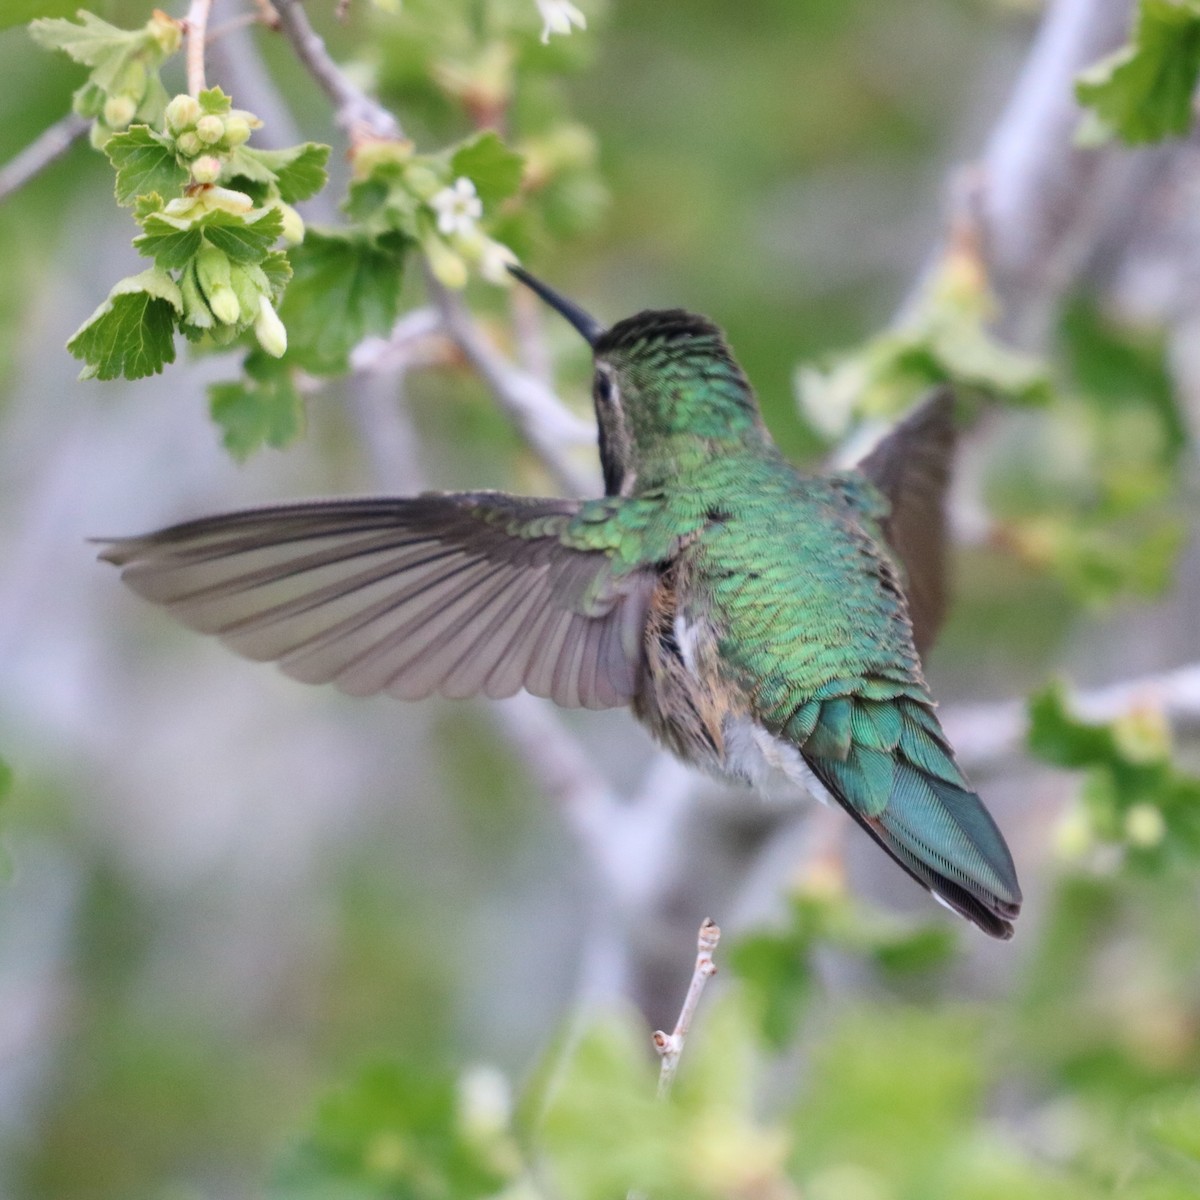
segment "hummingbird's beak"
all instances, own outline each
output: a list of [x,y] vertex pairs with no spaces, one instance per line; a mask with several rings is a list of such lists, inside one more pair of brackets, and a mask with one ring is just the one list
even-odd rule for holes
[[578,306],[520,267],[511,263],[507,265],[510,273],[533,291],[552,308],[565,318],[582,336],[590,346],[595,346],[597,340],[606,328],[593,317]]

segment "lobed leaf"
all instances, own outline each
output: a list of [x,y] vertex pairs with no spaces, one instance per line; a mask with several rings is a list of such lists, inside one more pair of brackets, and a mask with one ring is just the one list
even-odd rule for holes
[[240,145],[230,156],[228,174],[231,179],[242,177],[256,183],[276,185],[281,199],[288,203],[295,203],[310,198],[323,188],[328,177],[325,167],[330,151],[330,146],[310,142],[279,150],[262,150]]
[[458,147],[451,158],[451,166],[454,177],[465,176],[471,179],[482,202],[488,208],[513,195],[519,190],[524,162],[524,157],[507,146],[495,132],[489,130],[474,137]]
[[1133,41],[1080,74],[1076,83],[1076,93],[1080,103],[1091,107],[1110,129],[1129,143],[1151,142],[1187,133],[1192,117],[1192,100],[1200,75],[1200,5],[1191,0],[1141,0]]
[[188,171],[178,163],[172,141],[145,125],[135,125],[125,131],[113,134],[106,143],[104,149],[116,171],[116,195],[119,205],[133,205],[139,197],[154,193],[170,199],[181,194],[188,179]]
[[246,376],[244,380],[212,385],[208,391],[212,418],[222,431],[222,443],[235,460],[242,461],[265,446],[282,449],[302,436],[305,426],[305,412],[302,398],[294,385],[287,365],[257,351],[248,356],[245,364]]
[[398,237],[374,239],[351,233],[322,232],[309,229],[303,243],[289,251],[293,277],[280,308],[280,316],[288,330],[293,360],[310,371],[329,375],[345,369],[351,349],[368,334],[386,334],[395,320],[407,240]]
[[174,337],[177,314],[182,311],[182,297],[178,287],[166,272],[153,268],[138,275],[118,281],[106,299],[68,341],[67,350],[87,364],[82,377],[106,380],[122,377],[132,380],[158,373],[175,358]]

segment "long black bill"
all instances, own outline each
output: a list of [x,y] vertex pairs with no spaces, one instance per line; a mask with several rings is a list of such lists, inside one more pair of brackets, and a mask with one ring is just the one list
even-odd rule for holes
[[508,264],[509,272],[533,291],[552,308],[565,318],[582,336],[593,347],[600,335],[605,331],[605,327],[593,317],[578,306],[520,267],[514,264]]

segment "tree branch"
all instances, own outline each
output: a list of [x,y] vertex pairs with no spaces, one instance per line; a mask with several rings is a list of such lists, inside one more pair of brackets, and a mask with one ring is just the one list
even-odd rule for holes
[[19,189],[64,155],[76,141],[89,131],[91,122],[72,111],[45,130],[31,143],[19,152],[0,169],[0,202]]
[[384,139],[401,139],[404,135],[400,123],[393,113],[368,95],[347,76],[330,56],[323,40],[314,30],[298,0],[275,0],[274,6],[278,17],[279,27],[292,46],[298,58],[334,105],[336,122],[353,141],[366,136]]

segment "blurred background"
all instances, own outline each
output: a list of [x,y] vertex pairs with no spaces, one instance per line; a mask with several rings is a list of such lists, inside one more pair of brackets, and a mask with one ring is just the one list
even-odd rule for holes
[[[130,595],[86,542],[216,510],[307,495],[472,486],[546,493],[553,486],[482,387],[461,364],[325,383],[307,395],[307,432],[292,446],[233,461],[208,415],[205,386],[237,374],[236,355],[183,356],[159,378],[84,384],[62,345],[119,276],[139,270],[130,215],[111,203],[111,169],[84,141],[0,206],[0,752],[15,776],[3,824],[11,873],[0,894],[0,1195],[36,1200],[253,1196],[327,1091],[378,1058],[434,1073],[492,1062],[519,1086],[535,1069],[576,997],[592,901],[582,851],[485,704],[357,702],[326,689],[307,689],[183,630]],[[952,728],[979,744],[977,782],[1013,845],[1028,899],[1015,942],[999,947],[944,918],[861,838],[849,837],[842,876],[813,883],[794,837],[751,902],[729,881],[683,917],[776,931],[742,953],[746,987],[798,1014],[818,1065],[790,1066],[792,1080],[846,1079],[899,1124],[881,1133],[874,1109],[797,1109],[810,1135],[795,1158],[813,1196],[1199,1195],[1185,1183],[1137,1192],[1145,1108],[1189,1085],[1200,1062],[1200,958],[1193,846],[1142,839],[1119,822],[1131,805],[1198,804],[1186,726],[1172,747],[1151,685],[1111,744],[1087,750],[1049,699],[1041,750],[1092,774],[1040,765],[994,722],[1020,723],[1020,703],[1058,675],[1085,689],[1169,671],[1200,659],[1195,489],[1197,246],[1185,236],[1200,178],[1185,141],[1168,149],[1101,151],[1135,165],[1041,323],[1010,341],[1039,360],[1037,405],[991,410],[966,438],[955,501],[956,607],[927,671]],[[772,433],[797,462],[819,463],[841,431],[817,412],[902,307],[956,228],[962,164],[980,159],[1020,79],[1043,9],[1017,0],[664,0],[585,5],[590,29],[541,47],[532,0],[509,132],[560,165],[534,220],[502,230],[529,265],[607,321],[647,306],[685,305],[720,322],[758,390]],[[340,27],[321,3],[308,6],[334,52],[393,106],[419,147],[433,150],[470,129],[440,64],[464,62],[481,5],[409,2],[391,16],[356,0]],[[265,145],[308,137],[332,143],[334,183],[305,216],[330,222],[347,173],[327,105],[276,35],[240,30],[213,49],[208,77],[266,118]],[[0,35],[0,163],[65,113],[84,72],[13,28]],[[563,717],[615,789],[636,790],[654,752],[645,733],[620,712]],[[538,324],[565,403],[587,416],[587,356],[566,328]],[[706,786],[702,800],[736,837],[762,801]],[[889,361],[872,383],[898,403],[937,368]],[[480,283],[467,294],[491,332],[505,338],[508,298]],[[1003,1117],[1004,1133],[938,1140],[966,1112]],[[135,0],[95,0],[95,12],[131,28],[149,15]],[[864,1064],[894,1051],[907,1079],[866,1080]],[[878,906],[902,911],[919,935],[879,928]],[[675,965],[682,996],[693,950],[685,939]],[[408,308],[424,303],[416,269],[404,283]],[[876,917],[826,921],[863,902]]]

